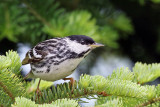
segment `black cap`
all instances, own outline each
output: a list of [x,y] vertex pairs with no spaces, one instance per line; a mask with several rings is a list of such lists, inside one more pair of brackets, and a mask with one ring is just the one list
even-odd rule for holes
[[95,41],[91,38],[87,36],[83,35],[72,35],[67,37],[69,38],[69,39],[74,41],[78,41],[76,42],[80,43],[84,45],[87,45],[95,43]]

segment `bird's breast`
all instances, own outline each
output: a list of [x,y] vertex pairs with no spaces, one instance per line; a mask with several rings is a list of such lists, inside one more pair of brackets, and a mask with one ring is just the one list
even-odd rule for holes
[[84,58],[82,57],[83,58],[68,59],[64,61],[59,64],[55,65],[56,64],[50,64],[49,72],[47,72],[47,69],[49,68],[45,67],[43,68],[43,72],[39,73],[37,72],[33,72],[33,73],[37,78],[41,78],[41,79],[49,81],[53,81],[65,78],[67,76],[68,76],[73,73],[73,72],[82,60]]

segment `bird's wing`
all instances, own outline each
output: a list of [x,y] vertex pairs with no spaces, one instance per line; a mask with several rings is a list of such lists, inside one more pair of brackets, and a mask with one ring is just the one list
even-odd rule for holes
[[24,78],[24,80],[31,78],[34,79],[32,78],[36,78],[31,70],[30,71]]
[[[39,51],[34,50],[33,49],[29,51],[28,51],[25,58],[23,59],[22,64],[23,65],[35,62],[38,62],[42,60],[46,55],[46,54],[43,50]],[[32,52],[34,51],[42,53],[44,52],[44,54],[40,54],[34,53]],[[38,56],[38,57],[37,58],[37,56]]]
[[29,50],[26,54],[26,56],[22,62],[22,66],[23,65],[27,64],[41,61],[45,56],[47,56],[50,50],[54,50],[56,46],[58,38],[54,39],[50,39],[42,42],[36,45],[33,49]]
[[22,66],[23,65],[27,64],[31,62],[31,59],[30,61],[31,57],[30,59],[28,54],[30,53],[28,52],[27,52],[25,57],[22,62]]

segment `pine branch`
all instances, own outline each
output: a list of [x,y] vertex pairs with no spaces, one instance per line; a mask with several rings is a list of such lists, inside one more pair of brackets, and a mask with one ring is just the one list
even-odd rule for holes
[[119,98],[109,98],[105,99],[105,101],[104,103],[102,98],[100,102],[100,99],[98,99],[98,103],[96,103],[95,107],[124,107],[123,104],[122,100]]
[[0,98],[0,103],[4,105],[4,106],[8,106],[12,103],[14,102],[15,97],[19,96],[23,96],[25,93],[25,83],[22,82],[22,78],[19,78],[20,68],[21,64],[20,59],[17,53],[12,51],[8,51],[10,52],[6,52],[6,56],[0,56],[0,94],[1,92],[0,96],[1,100]]
[[5,105],[9,105],[14,102],[14,97],[21,96],[25,95],[26,90],[25,89],[25,84],[21,81],[23,80],[19,78],[14,74],[8,70],[6,69],[0,71],[3,71],[0,74],[0,89],[1,95],[0,93],[1,100],[0,98],[0,103]]
[[111,75],[106,78],[110,79],[114,79],[113,78],[124,80],[133,81],[134,79],[134,73],[132,72],[127,68],[121,67],[123,68],[118,68],[115,70],[113,70],[112,75]]
[[[155,98],[158,92],[159,87],[152,86],[146,85],[147,86],[142,86],[133,82],[134,78],[134,73],[127,69],[122,68],[114,71],[112,75],[106,78],[105,78],[102,76],[96,76],[82,75],[79,82],[76,82],[77,86],[76,84],[75,88],[72,94],[71,89],[69,86],[69,83],[61,84],[56,87],[54,86],[50,89],[42,90],[42,97],[40,97],[40,103],[44,104],[45,103],[50,103],[58,99],[69,98],[69,99],[84,98],[88,98],[88,96],[98,95],[98,97],[104,96],[102,97],[115,96],[117,99],[118,97],[123,98],[127,98],[123,100],[118,100],[121,101],[130,101],[134,103],[138,103],[143,106],[143,105],[147,105],[155,103],[159,101],[159,99]],[[110,104],[113,102],[111,101],[112,102],[108,102],[105,104]],[[35,97],[33,97],[33,100],[35,100]],[[39,103],[39,101],[35,101],[38,103]],[[127,100],[127,99],[131,99],[132,100]],[[141,67],[137,68],[140,69],[140,68]],[[154,68],[155,67],[151,68],[154,69]],[[142,102],[146,101],[145,102],[145,103]],[[140,100],[135,100],[138,99]],[[128,103],[123,103],[126,104]],[[135,105],[137,104],[132,104]]]
[[135,107],[143,107],[157,102],[160,102],[160,97],[156,98],[155,98],[148,101],[144,103],[140,104],[137,106]]
[[[76,82],[75,88],[73,92],[72,93],[70,86],[69,88],[69,83],[61,84],[56,87],[54,86],[48,89],[44,90],[42,90],[42,96],[39,101],[35,101],[38,103],[50,103],[58,99],[69,98],[78,98],[85,97],[93,95],[103,96],[105,97],[110,96],[125,97],[142,99],[147,100],[147,99],[149,100],[155,97],[156,90],[154,86],[141,86],[137,84],[127,80],[123,80],[112,78],[107,79],[102,76],[96,76],[82,75],[79,82]],[[35,96],[37,95],[34,95],[33,100],[35,100]]]
[[[134,73],[127,69],[121,68],[123,69],[118,69],[114,71],[112,75],[106,78],[105,78],[102,76],[96,76],[82,75],[79,82],[76,82],[75,88],[73,92],[71,91],[71,87],[69,87],[69,83],[61,84],[56,87],[54,86],[45,90],[42,90],[42,95],[39,100],[35,102],[42,104],[46,103],[50,103],[58,99],[68,98],[71,99],[81,98],[83,97],[88,98],[88,96],[97,95],[100,97],[101,96],[107,97],[110,96],[114,96],[123,98],[127,98],[140,99],[139,101],[135,100],[134,102],[141,103],[145,101],[148,101],[147,104],[152,103],[150,102],[155,103],[151,100],[153,99],[157,96],[156,95],[157,90],[155,86],[151,86],[147,85],[146,86],[142,86],[131,81],[135,80],[134,79]],[[35,94],[34,97],[31,98],[34,100],[35,100]],[[157,101],[159,100],[155,100],[153,101]],[[127,101],[127,100],[128,99],[124,100]]]
[[29,99],[22,97],[16,97],[15,102],[16,103],[12,104],[12,107],[23,107],[21,106],[26,107],[81,107],[78,105],[78,101],[77,100],[69,99],[59,99],[55,101],[51,102],[51,104],[35,104],[35,102],[30,100],[31,99]]
[[[154,98],[156,91],[155,86],[141,86],[135,83],[134,83],[131,81],[121,79],[111,78],[107,78],[107,79],[102,76],[93,76],[85,75],[80,77],[80,83],[81,87],[86,88],[84,89],[99,91],[99,92],[103,91],[110,95],[120,96],[133,97],[138,98],[149,99]],[[151,93],[153,94],[150,94]]]
[[160,76],[160,64],[158,63],[146,64],[145,62],[144,64],[140,62],[137,62],[133,68],[134,77],[136,78],[133,80],[139,84],[143,84],[154,80]]
[[40,96],[39,100],[35,100],[36,93],[29,93],[31,94],[25,97],[27,97],[32,99],[38,103],[42,104],[47,103],[51,103],[51,102],[56,100],[59,99],[69,98],[70,99],[77,99],[85,97],[88,98],[88,96],[98,95],[99,96],[111,96],[105,93],[107,92],[101,91],[103,92],[92,90],[87,90],[83,88],[78,85],[79,83],[76,82],[75,85],[75,87],[78,87],[74,89],[72,93],[71,89],[72,91],[72,87],[70,87],[70,83],[66,83],[57,85],[57,87],[53,86],[49,88],[41,90],[42,96]]
[[3,89],[5,93],[6,92],[12,100],[13,102],[15,98],[13,95],[10,91],[11,90],[8,90],[6,86],[0,81],[0,85]]
[[[70,83],[63,83],[65,84],[60,84],[56,86],[58,87],[52,86],[50,90],[50,87],[49,89],[45,89],[40,92],[42,92],[42,96],[41,96],[39,101],[36,101],[38,104],[39,102],[43,104],[44,103],[51,103],[51,102],[56,100],[59,99],[68,98],[70,99],[75,98],[73,99],[79,98],[90,95],[94,95],[96,94],[103,95],[99,92],[93,91],[94,90],[86,91],[86,90],[81,88],[76,85],[78,83],[74,84],[77,86],[74,86],[79,88],[75,88],[73,91],[73,94],[71,90],[72,90],[72,89],[69,84]],[[34,95],[33,100],[35,100],[35,96],[37,95]]]
[[[136,107],[144,106],[152,104],[152,105],[155,104],[160,101],[160,85],[156,86],[157,87],[148,85],[142,86],[141,85],[136,83],[135,79],[137,80],[136,76],[140,77],[140,75],[143,72],[143,73],[148,72],[147,77],[150,73],[152,74],[151,70],[157,73],[155,74],[159,74],[159,64],[154,64],[147,66],[146,64],[145,66],[141,65],[137,67],[136,65],[136,73],[132,72],[126,68],[126,69],[123,68],[115,70],[112,75],[106,78],[102,76],[96,76],[84,75],[80,76],[80,81],[75,83],[75,88],[72,92],[72,87],[70,87],[69,83],[65,83],[63,84],[57,85],[57,87],[53,86],[49,88],[42,90],[42,95],[39,99],[39,101],[35,101],[35,96],[33,92],[32,93],[27,95],[25,94],[26,88],[25,84],[22,81],[17,75],[19,74],[21,64],[20,61],[18,54],[15,52],[10,51],[5,55],[7,56],[0,56],[0,86],[2,94],[0,94],[2,98],[1,100],[2,104],[6,104],[2,101],[9,101],[8,105],[14,102],[15,97],[22,96],[26,96],[26,97],[31,99],[37,103],[43,104],[46,103],[51,103],[54,101],[60,100],[65,98],[70,99],[88,98],[89,99],[88,95],[89,96],[97,95],[99,99],[99,97],[105,97],[122,98],[120,99],[114,99],[116,100],[105,102],[107,103],[103,105],[112,105],[115,101],[118,105],[122,105],[122,101],[124,105],[128,105],[127,101],[132,102],[135,107],[136,104],[140,104]],[[53,84],[51,83],[47,84],[44,82],[45,86],[41,86],[44,87],[48,87]],[[158,75],[150,76],[149,80],[156,79],[154,78]],[[143,71],[139,74],[138,71],[142,71],[141,70]],[[141,81],[144,81],[142,77]],[[33,86],[37,85],[35,83]],[[146,80],[146,76],[145,78],[144,80]],[[145,69],[143,68],[148,67]]]
[[33,8],[31,7],[29,3],[25,0],[23,0],[23,2],[27,7],[32,14],[40,21],[45,25],[46,25],[50,28],[53,29],[54,27],[42,16]]

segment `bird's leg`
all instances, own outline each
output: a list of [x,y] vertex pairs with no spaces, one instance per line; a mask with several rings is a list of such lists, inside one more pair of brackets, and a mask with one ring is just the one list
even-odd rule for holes
[[39,87],[41,80],[41,78],[38,83],[37,89],[36,90],[36,94],[37,94],[35,99],[36,101],[37,97],[37,95],[39,100],[39,95],[43,96],[42,95],[42,94],[39,88]]
[[62,80],[70,80],[71,85],[72,89],[71,93],[72,91],[73,93],[74,88],[75,80],[72,78],[65,78]]

